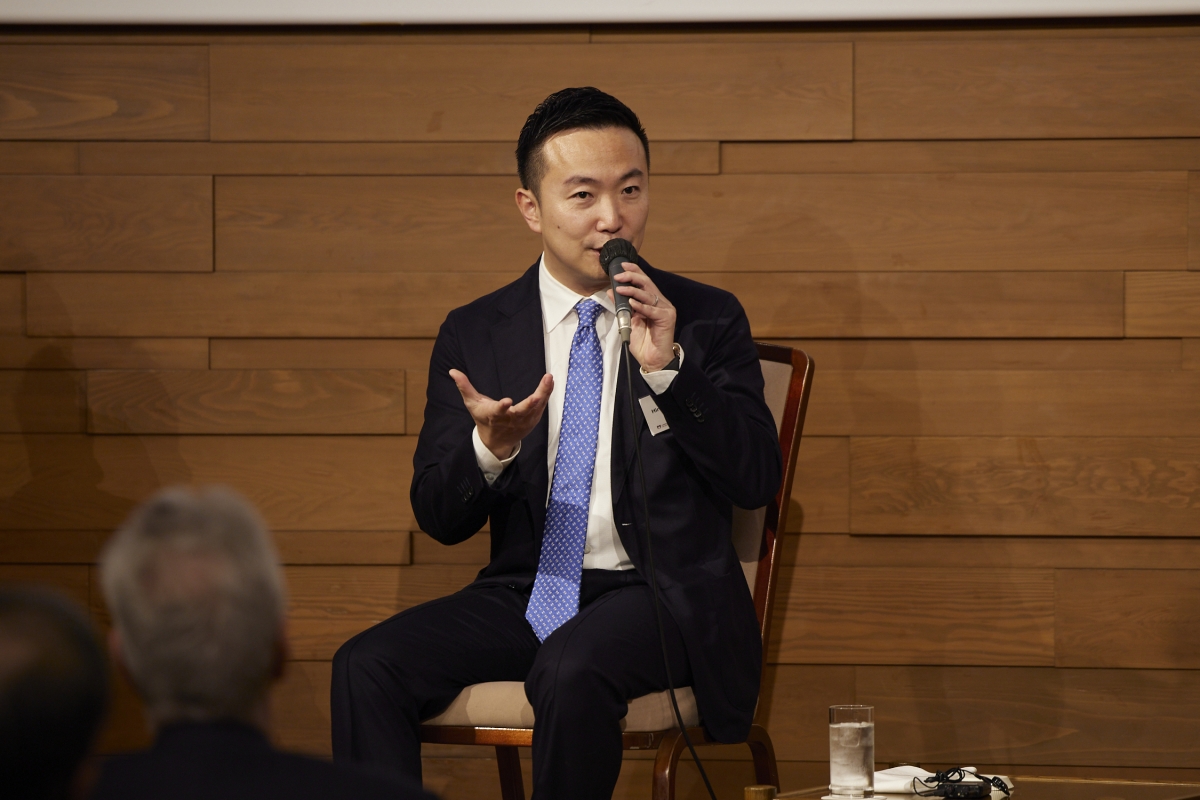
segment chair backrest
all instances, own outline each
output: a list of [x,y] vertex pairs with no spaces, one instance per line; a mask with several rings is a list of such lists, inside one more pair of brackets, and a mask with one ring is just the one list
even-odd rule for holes
[[764,396],[776,422],[783,459],[783,478],[774,502],[769,506],[750,511],[735,508],[733,522],[733,542],[753,597],[763,642],[765,666],[768,635],[779,563],[778,555],[782,546],[799,445],[806,413],[814,365],[812,359],[803,351],[771,344],[757,343],[764,380]]

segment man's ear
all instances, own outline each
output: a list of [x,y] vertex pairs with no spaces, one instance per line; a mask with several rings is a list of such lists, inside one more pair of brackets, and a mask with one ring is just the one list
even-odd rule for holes
[[515,197],[516,204],[530,229],[535,233],[542,234],[540,215],[540,206],[536,196],[530,189],[520,188],[516,190]]

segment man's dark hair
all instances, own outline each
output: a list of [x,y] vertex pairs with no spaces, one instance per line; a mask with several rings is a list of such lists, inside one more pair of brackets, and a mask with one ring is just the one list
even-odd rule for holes
[[92,626],[83,612],[67,599],[39,588],[0,585],[0,785],[6,798],[48,800],[68,797],[80,766],[91,749],[108,706],[108,667]]
[[643,146],[648,168],[649,164],[649,145],[647,135],[637,115],[618,99],[593,87],[566,88],[554,93],[541,102],[525,122],[518,140],[516,152],[518,174],[523,188],[530,189],[536,194],[545,171],[542,145],[552,136],[566,130],[581,129],[626,128],[636,134]]

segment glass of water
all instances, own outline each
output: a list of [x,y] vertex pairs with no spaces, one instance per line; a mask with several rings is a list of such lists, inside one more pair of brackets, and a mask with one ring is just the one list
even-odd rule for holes
[[873,707],[864,705],[834,705],[829,708],[830,736],[830,795],[839,798],[868,798],[873,796],[874,762],[874,730]]

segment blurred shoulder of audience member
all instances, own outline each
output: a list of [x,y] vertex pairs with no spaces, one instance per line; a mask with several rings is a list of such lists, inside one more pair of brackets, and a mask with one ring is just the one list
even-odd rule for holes
[[87,793],[89,773],[87,757],[92,748],[108,705],[107,665],[93,628],[83,611],[63,596],[33,587],[9,585],[0,588],[0,792],[6,799],[19,800],[80,798]]
[[282,569],[266,528],[253,507],[229,489],[212,487],[200,490],[177,488],[164,490],[137,508],[105,547],[100,562],[101,585],[113,622],[109,649],[141,697],[155,740],[150,751],[110,758],[101,771],[94,798],[219,798],[260,800],[341,797],[431,798],[402,778],[370,774],[275,750],[267,740],[270,685],[282,676],[288,652],[285,630],[286,596]]

